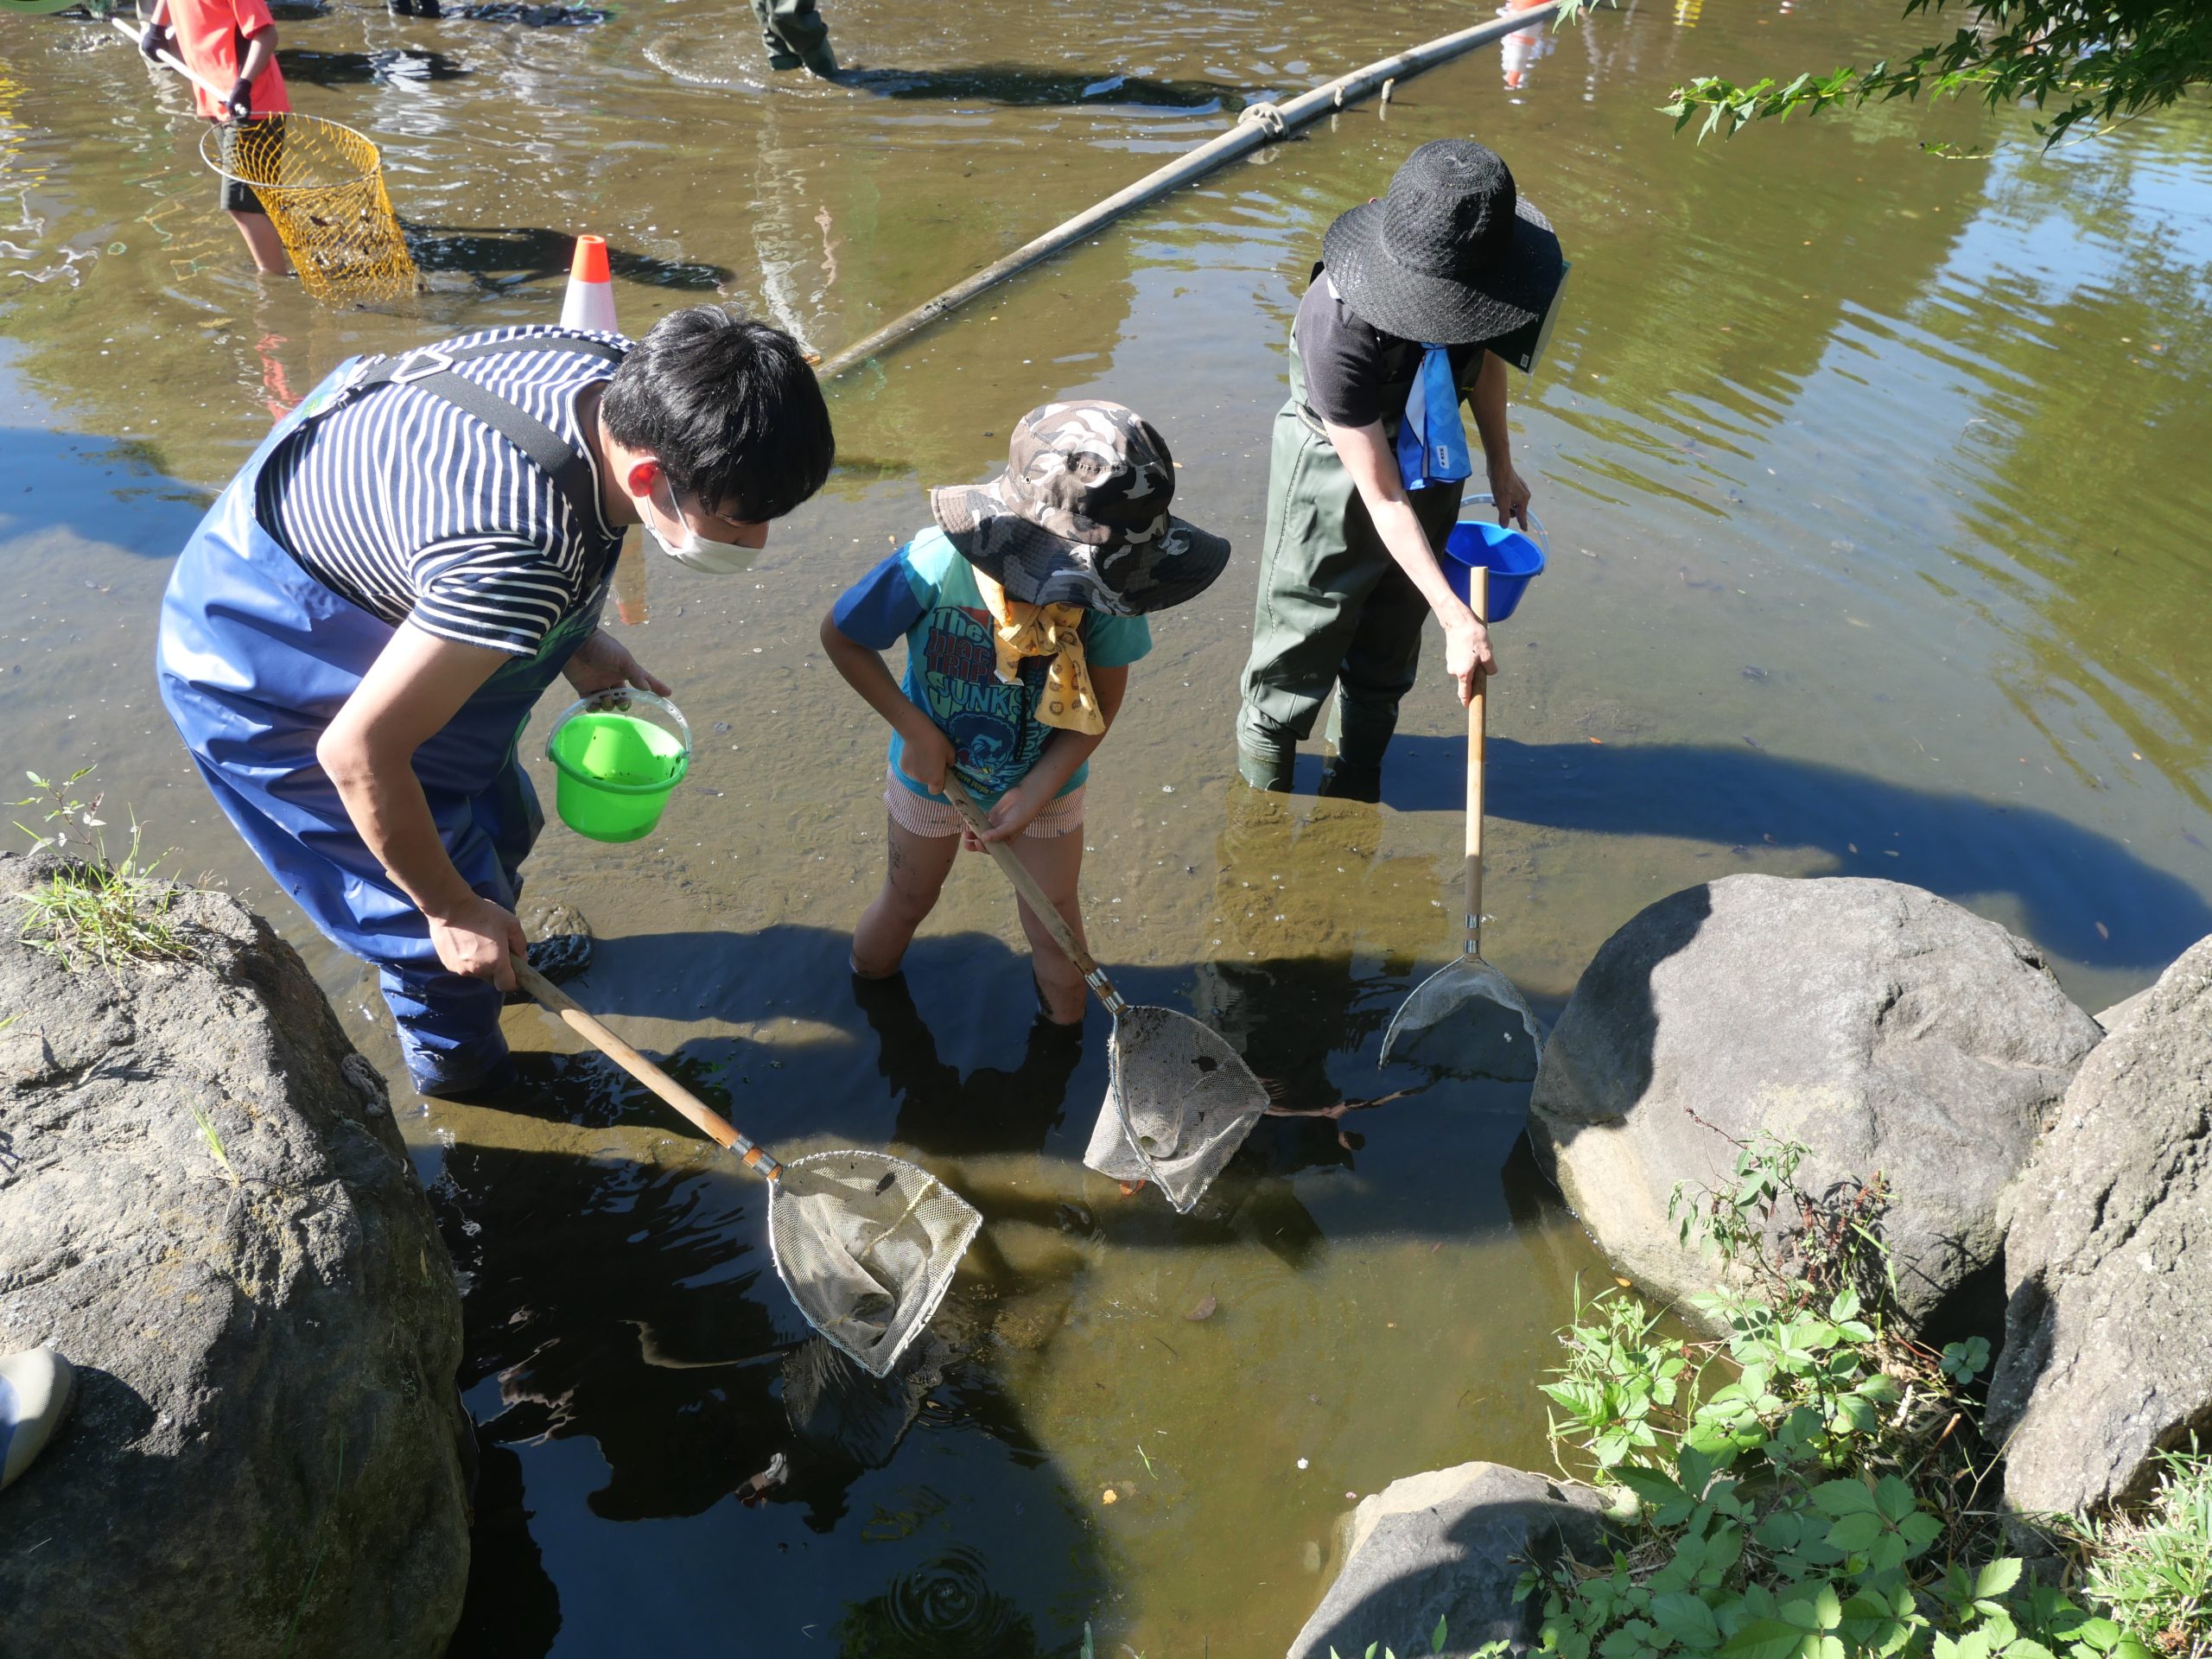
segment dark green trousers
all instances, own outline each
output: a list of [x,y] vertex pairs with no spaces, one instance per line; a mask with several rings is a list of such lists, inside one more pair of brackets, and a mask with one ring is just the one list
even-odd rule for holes
[[[1384,546],[1332,444],[1301,410],[1294,353],[1293,399],[1274,419],[1265,529],[1251,652],[1243,676],[1239,747],[1256,757],[1284,756],[1311,734],[1319,709],[1334,688],[1338,697],[1335,735],[1340,767],[1377,768],[1396,724],[1400,702],[1416,680],[1421,631],[1430,608]],[[1440,549],[1458,515],[1463,488],[1455,485],[1416,491],[1410,499],[1433,548]]]
[[825,74],[836,69],[836,60],[828,43],[828,29],[817,10],[816,0],[752,0],[753,8],[762,28],[764,42],[772,69],[789,69],[804,66]]

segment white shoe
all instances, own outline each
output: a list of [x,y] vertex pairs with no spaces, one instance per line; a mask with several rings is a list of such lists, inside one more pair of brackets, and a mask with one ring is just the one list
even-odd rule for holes
[[66,1420],[73,1401],[76,1373],[70,1363],[51,1349],[41,1348],[0,1357],[0,1489],[16,1480],[46,1446]]

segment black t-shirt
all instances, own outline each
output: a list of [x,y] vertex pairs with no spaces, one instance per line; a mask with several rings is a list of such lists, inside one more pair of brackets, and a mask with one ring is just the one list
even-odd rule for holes
[[[1402,416],[1424,349],[1420,343],[1388,334],[1359,317],[1340,296],[1319,264],[1294,321],[1294,338],[1303,369],[1306,404],[1324,420],[1336,425],[1356,428]],[[1448,348],[1455,381],[1464,392],[1474,385],[1485,350],[1526,367],[1540,327],[1540,321],[1506,336]]]

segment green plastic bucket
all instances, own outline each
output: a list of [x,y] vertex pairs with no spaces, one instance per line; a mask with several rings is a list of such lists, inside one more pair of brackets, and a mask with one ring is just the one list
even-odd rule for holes
[[[692,743],[689,725],[675,705],[650,693],[632,690],[582,699],[566,710],[549,734],[545,753],[557,771],[556,810],[562,821],[582,836],[605,842],[625,842],[645,836],[657,826],[668,798],[688,772]],[[640,708],[656,712],[668,724],[660,726],[641,716]]]

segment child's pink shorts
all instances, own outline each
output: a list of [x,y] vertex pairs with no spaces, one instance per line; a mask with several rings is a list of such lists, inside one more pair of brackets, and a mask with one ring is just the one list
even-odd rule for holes
[[[885,800],[892,821],[911,834],[930,838],[959,835],[966,825],[953,805],[918,793],[899,781],[895,773],[888,773]],[[1081,828],[1087,785],[1051,801],[1024,829],[1024,836],[1052,839]]]

